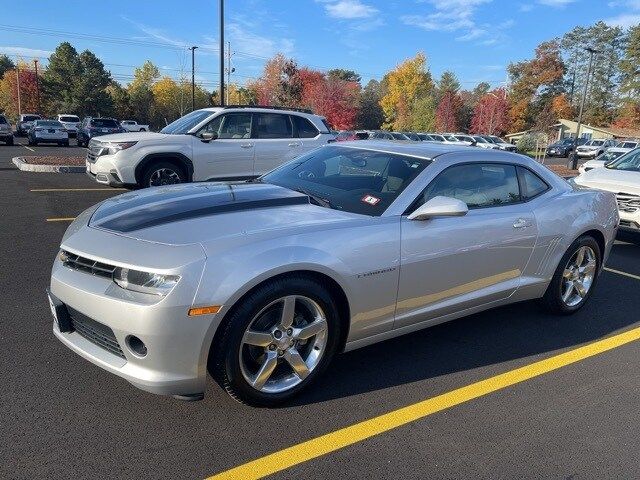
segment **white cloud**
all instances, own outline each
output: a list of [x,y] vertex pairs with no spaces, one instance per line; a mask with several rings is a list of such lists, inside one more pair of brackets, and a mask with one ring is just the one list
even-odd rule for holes
[[615,26],[620,27],[625,29],[640,24],[640,14],[621,14],[621,15],[604,20],[605,23],[611,26]]
[[377,15],[379,10],[358,0],[318,0],[325,5],[324,6],[326,13],[331,17],[341,19],[357,19],[370,18]]
[[576,0],[538,0],[538,3],[548,6],[559,8],[567,6],[569,4],[574,2]]
[[0,54],[5,54],[10,56],[27,57],[48,57],[54,52],[47,50],[27,48],[25,47],[3,46],[0,46]]
[[[239,52],[264,58],[268,58],[278,53],[282,53],[286,56],[292,56],[295,46],[293,39],[287,38],[282,38],[274,39],[255,33],[255,30],[251,28],[246,28],[243,22],[233,21],[227,23],[226,27],[227,31],[227,37],[231,43],[233,50]],[[212,46],[216,44],[216,40],[208,37],[207,40]]]

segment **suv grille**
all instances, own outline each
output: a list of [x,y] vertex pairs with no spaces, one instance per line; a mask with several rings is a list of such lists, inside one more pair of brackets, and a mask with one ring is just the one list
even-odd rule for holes
[[616,196],[619,210],[628,213],[634,213],[640,209],[640,196],[624,193],[618,193]]
[[67,267],[76,270],[111,279],[116,266],[106,264],[73,254],[62,250],[61,255],[62,263]]
[[67,306],[69,313],[73,329],[80,335],[89,341],[113,354],[125,359],[126,358],[113,332],[109,327],[98,322]]

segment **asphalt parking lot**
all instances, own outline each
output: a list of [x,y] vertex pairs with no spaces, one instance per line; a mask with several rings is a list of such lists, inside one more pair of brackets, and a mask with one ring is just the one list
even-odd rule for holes
[[[0,340],[2,372],[0,438],[0,478],[201,478],[227,471],[223,478],[251,478],[260,474],[283,479],[296,478],[640,478],[639,435],[640,371],[637,367],[640,350],[640,247],[625,237],[617,243],[590,303],[573,317],[548,317],[531,302],[503,307],[339,356],[321,380],[293,403],[280,409],[255,409],[238,404],[211,382],[204,401],[188,403],[144,393],[75,355],[54,338],[45,290],[49,281],[50,266],[68,221],[87,207],[121,191],[100,186],[81,174],[26,173],[13,168],[10,157],[32,153],[20,145],[0,148],[2,278]],[[79,148],[35,147],[39,154],[83,155]]]

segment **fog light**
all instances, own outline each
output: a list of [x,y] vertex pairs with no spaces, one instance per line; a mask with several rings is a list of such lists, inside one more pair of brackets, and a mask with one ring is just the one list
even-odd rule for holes
[[146,356],[147,352],[147,348],[143,341],[135,336],[131,335],[126,338],[126,343],[129,349],[137,356],[142,357]]

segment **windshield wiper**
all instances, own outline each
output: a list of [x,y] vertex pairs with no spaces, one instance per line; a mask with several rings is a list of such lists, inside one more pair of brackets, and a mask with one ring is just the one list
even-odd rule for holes
[[308,196],[313,201],[320,206],[327,208],[335,209],[335,207],[328,199],[321,197],[314,193],[302,188],[293,188],[294,191],[301,193]]

